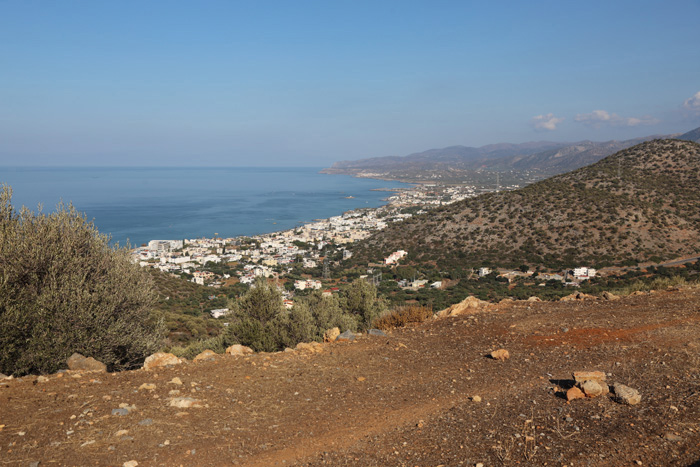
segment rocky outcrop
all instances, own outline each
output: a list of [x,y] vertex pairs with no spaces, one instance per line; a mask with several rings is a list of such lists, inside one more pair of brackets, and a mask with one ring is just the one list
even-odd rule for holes
[[69,369],[75,371],[91,371],[106,372],[106,365],[91,357],[86,357],[78,353],[75,353],[68,358],[67,363]]
[[146,358],[145,363],[144,361],[143,369],[148,370],[161,367],[176,365],[183,363],[183,360],[170,353],[158,352]]
[[441,318],[449,316],[456,316],[467,313],[482,310],[490,306],[490,303],[485,301],[480,300],[473,296],[469,296],[463,301],[438,312],[437,317]]
[[207,361],[211,361],[215,359],[217,354],[213,351],[209,349],[202,351],[201,353],[194,357],[193,361],[196,362]]
[[325,331],[323,336],[324,342],[332,342],[340,335],[340,331],[338,327],[334,327]]
[[254,353],[253,349],[249,347],[237,344],[231,346],[226,349],[226,353],[233,356],[240,356],[249,355]]

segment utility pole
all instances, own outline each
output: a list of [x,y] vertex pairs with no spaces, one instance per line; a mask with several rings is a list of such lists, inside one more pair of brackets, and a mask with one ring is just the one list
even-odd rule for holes
[[323,266],[323,278],[326,279],[330,279],[330,275],[329,264],[328,256],[327,255],[324,259]]

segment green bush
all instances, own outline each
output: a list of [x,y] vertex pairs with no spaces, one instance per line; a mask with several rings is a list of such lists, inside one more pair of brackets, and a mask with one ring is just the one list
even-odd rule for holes
[[59,205],[53,214],[35,213],[26,208],[16,211],[11,204],[12,188],[3,185],[0,195],[0,372],[18,374],[53,372],[65,366],[66,359],[75,351],[104,362],[111,371],[135,367],[160,346],[165,327],[150,314],[155,297],[149,274],[130,261],[127,249],[109,246],[109,237],[98,233],[95,227],[71,206]]

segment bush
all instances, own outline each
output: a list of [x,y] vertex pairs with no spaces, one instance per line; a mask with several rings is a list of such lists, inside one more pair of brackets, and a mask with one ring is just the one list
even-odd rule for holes
[[420,323],[432,318],[433,314],[432,307],[421,306],[417,305],[409,305],[407,306],[400,306],[388,313],[377,319],[373,323],[373,327],[383,330],[404,326],[410,323]]
[[102,235],[71,206],[59,205],[53,214],[34,213],[26,208],[16,211],[11,204],[11,188],[3,186],[0,195],[0,372],[15,374],[53,372],[65,366],[66,359],[75,351],[106,363],[109,370],[135,368],[150,354],[159,349],[165,327],[152,316],[151,309],[154,302],[154,292],[149,274],[131,262],[126,248],[110,247],[108,236]]

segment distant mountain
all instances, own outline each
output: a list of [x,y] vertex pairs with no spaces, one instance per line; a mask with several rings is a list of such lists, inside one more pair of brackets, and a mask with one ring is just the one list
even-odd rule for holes
[[674,137],[700,142],[700,128],[680,136],[672,135],[654,135],[622,141],[559,143],[546,141],[517,144],[502,143],[479,147],[454,146],[438,149],[433,149],[400,157],[394,156],[337,162],[331,167],[321,172],[328,173],[406,180],[443,179],[443,175],[455,178],[465,178],[464,173],[470,171],[527,171],[541,173],[544,177],[567,172],[593,163],[618,151],[649,140]]
[[518,190],[487,194],[439,208],[390,226],[366,240],[353,246],[354,260],[360,263],[380,260],[392,251],[403,249],[409,252],[408,260],[417,264],[432,263],[446,269],[495,265],[514,267],[524,263],[552,267],[627,265],[700,254],[700,167],[700,144],[676,140],[653,140],[624,150],[588,166],[532,184]]
[[676,137],[676,139],[683,140],[692,141],[700,143],[700,127],[695,129]]

